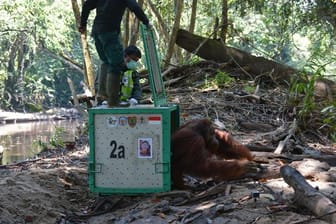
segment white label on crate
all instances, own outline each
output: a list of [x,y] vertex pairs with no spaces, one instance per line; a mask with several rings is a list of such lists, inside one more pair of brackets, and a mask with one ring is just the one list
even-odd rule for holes
[[141,158],[152,158],[152,151],[153,149],[152,138],[138,138],[138,148],[137,146],[138,152],[138,157]]

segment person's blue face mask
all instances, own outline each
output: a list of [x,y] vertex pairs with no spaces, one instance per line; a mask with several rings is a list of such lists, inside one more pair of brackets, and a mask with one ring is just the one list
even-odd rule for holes
[[135,71],[136,70],[138,66],[138,62],[134,61],[135,60],[130,60],[126,65],[128,69]]

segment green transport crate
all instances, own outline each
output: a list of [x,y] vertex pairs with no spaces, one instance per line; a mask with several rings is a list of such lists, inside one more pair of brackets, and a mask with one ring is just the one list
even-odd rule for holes
[[161,72],[153,34],[153,30],[141,26],[142,37],[143,37],[146,60],[146,65],[149,72],[149,79],[153,97],[154,105],[138,105],[126,108],[122,107],[111,108],[97,107],[89,109],[89,145],[90,149],[89,162],[89,186],[91,192],[106,194],[118,193],[127,194],[147,193],[171,191],[171,173],[170,160],[171,156],[170,143],[171,135],[179,126],[180,122],[179,109],[177,105],[167,103],[166,98],[165,90],[161,76]]

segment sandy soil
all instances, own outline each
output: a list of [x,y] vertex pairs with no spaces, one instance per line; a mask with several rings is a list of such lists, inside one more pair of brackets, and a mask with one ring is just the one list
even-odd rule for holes
[[33,162],[27,162],[9,166],[2,166],[0,170],[0,195],[1,199],[0,206],[0,223],[55,223],[68,211],[79,211],[84,208],[90,198],[87,185],[87,151],[81,150],[63,153],[58,153],[48,158],[40,159]]

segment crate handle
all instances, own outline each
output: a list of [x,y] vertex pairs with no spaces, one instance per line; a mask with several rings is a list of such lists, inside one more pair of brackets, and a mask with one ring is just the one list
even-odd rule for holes
[[103,164],[101,163],[89,162],[89,173],[100,173],[102,172],[102,168]]
[[155,173],[166,173],[170,172],[170,168],[169,163],[156,163],[154,164],[155,168]]

